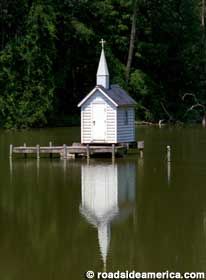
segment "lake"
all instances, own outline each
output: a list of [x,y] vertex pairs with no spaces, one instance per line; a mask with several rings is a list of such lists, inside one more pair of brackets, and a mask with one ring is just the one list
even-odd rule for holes
[[[89,163],[83,159],[63,161],[58,159],[41,158],[39,162],[34,158],[14,158],[11,163],[8,158],[9,150],[9,144],[21,145],[25,142],[29,145],[48,145],[50,140],[55,145],[69,144],[80,141],[80,128],[63,128],[41,129],[25,131],[10,131],[0,130],[0,162],[1,172],[0,195],[0,271],[1,279],[24,280],[67,279],[84,279],[85,272],[89,270],[98,271],[134,270],[139,271],[205,271],[206,265],[206,130],[199,126],[185,127],[137,127],[138,140],[145,140],[144,160],[134,153],[122,158],[116,159],[114,164],[110,158],[104,159],[91,159]],[[166,145],[171,145],[171,163],[167,163],[166,156]]]

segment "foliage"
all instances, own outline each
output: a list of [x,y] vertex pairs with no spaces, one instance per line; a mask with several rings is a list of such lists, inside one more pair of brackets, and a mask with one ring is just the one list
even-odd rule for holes
[[[138,70],[133,71],[130,78],[129,85],[130,92],[133,97],[138,103],[136,110],[136,114],[139,119],[143,119],[149,121],[153,121],[155,118],[155,111],[153,107],[155,103],[157,107],[159,105],[157,104],[156,103],[156,98],[154,92],[154,90],[156,86],[155,84],[148,75],[141,71],[142,70],[136,69]],[[158,102],[159,104],[159,99]]]
[[[201,103],[205,105],[206,75],[206,31],[201,21],[202,1],[192,0],[153,0],[149,1],[139,0],[77,0],[2,0],[0,6],[0,126],[11,128],[42,126],[49,124],[58,116],[78,115],[77,103],[91,90],[95,83],[96,71],[101,48],[98,42],[102,37],[107,41],[106,52],[112,82],[117,83],[129,91],[138,103],[136,110],[137,118],[152,121],[163,119],[183,120],[200,119],[199,114],[186,114],[189,104],[182,101],[182,96],[187,92],[193,92]],[[132,20],[133,14],[137,14],[134,48],[128,84],[125,75],[128,55],[129,51]]]
[[0,54],[0,68],[2,69],[0,73],[0,89],[1,87],[0,103],[1,121],[4,126],[8,128],[13,127],[26,127],[40,125],[44,125],[47,121],[47,114],[51,107],[52,103],[54,86],[53,81],[52,66],[52,62],[55,52],[55,47],[54,43],[55,37],[55,16],[53,10],[48,6],[46,7],[41,4],[33,4],[28,15],[26,31],[24,36],[13,39]]

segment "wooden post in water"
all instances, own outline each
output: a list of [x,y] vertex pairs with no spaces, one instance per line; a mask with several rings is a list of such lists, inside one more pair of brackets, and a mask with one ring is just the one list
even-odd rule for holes
[[169,160],[167,163],[167,172],[168,186],[170,184],[171,178],[171,163]]
[[168,144],[167,149],[167,161],[170,162],[171,162],[171,148]]
[[144,145],[144,141],[138,141],[138,148],[140,152],[140,158],[143,158],[144,154],[143,155]]
[[115,144],[112,144],[112,158],[114,161],[115,157]]
[[86,152],[87,159],[90,159],[90,149],[88,144],[87,143]]
[[67,159],[67,145],[65,143],[63,146],[63,159]]
[[127,152],[129,149],[129,143],[126,143]]
[[39,168],[40,162],[40,158],[37,158],[37,178],[39,181]]
[[[25,152],[24,154],[24,158],[27,158],[27,154]],[[25,142],[23,146],[25,147],[26,150],[26,144]]]
[[67,164],[67,160],[65,159],[64,158],[63,163],[64,177],[64,181],[65,179],[65,175]]
[[13,145],[11,143],[10,146],[9,157],[12,158],[13,150]]
[[[52,148],[52,142],[50,140],[49,145],[49,147]],[[50,151],[50,159],[52,159],[52,153]]]
[[37,150],[37,160],[41,159],[40,158],[40,145],[39,144],[36,146]]
[[13,171],[13,162],[11,156],[9,159],[10,175],[10,179],[12,177]]

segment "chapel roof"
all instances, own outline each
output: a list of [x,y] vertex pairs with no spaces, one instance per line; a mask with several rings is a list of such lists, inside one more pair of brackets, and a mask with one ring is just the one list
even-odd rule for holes
[[107,89],[100,85],[98,85],[81,101],[78,105],[78,107],[80,107],[98,90],[100,90],[109,100],[113,102],[116,107],[125,106],[133,106],[137,104],[135,100],[130,96],[129,97],[128,93],[124,90],[118,85],[111,85],[109,89]]
[[108,89],[105,89],[105,88],[101,86],[96,86],[102,89],[117,105],[118,106],[132,105],[136,105],[136,101],[129,95],[128,94],[125,90],[120,87],[120,86],[116,84],[114,85],[110,85],[112,86]]

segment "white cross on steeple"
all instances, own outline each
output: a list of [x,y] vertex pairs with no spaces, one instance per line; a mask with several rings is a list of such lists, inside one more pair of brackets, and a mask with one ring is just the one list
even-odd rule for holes
[[107,42],[103,39],[101,39],[100,42],[102,46],[102,49],[104,49],[104,44]]

